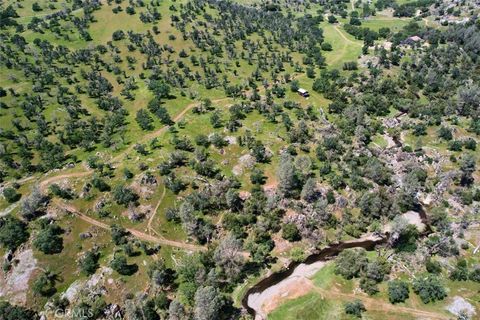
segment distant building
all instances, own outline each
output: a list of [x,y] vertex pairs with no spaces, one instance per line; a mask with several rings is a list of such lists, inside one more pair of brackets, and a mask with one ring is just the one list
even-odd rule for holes
[[415,35],[416,36],[412,36],[408,38],[410,41],[417,42],[422,41],[422,37],[421,39],[420,37]]
[[461,19],[460,19],[456,17],[450,16],[440,20],[440,24],[444,26],[456,24],[465,24],[469,22],[470,20],[470,18],[469,17],[465,17]]
[[424,41],[423,40],[421,37],[415,35],[415,36],[408,37],[408,38],[403,41],[402,40],[402,44],[406,45],[413,46]]
[[303,97],[309,97],[309,95],[308,91],[302,88],[299,88],[297,92],[299,92],[297,93]]

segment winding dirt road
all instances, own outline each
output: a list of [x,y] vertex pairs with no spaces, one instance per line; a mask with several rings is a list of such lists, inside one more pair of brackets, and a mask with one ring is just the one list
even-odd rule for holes
[[65,179],[76,178],[88,176],[92,174],[93,174],[93,170],[89,169],[84,170],[86,171],[80,172],[66,173],[47,178],[47,179],[40,181],[39,186],[39,187],[42,192],[46,192],[47,189],[49,185],[58,181]]
[[[61,174],[44,179],[39,182],[40,190],[45,191],[48,187],[51,184],[64,179],[85,177],[90,175],[95,172],[91,169],[84,169],[86,171]],[[166,132],[170,126],[163,126],[157,130],[144,136],[139,143],[142,143],[157,137],[161,135]],[[174,117],[173,121],[176,122],[180,121],[190,110],[198,104],[198,102],[192,102],[185,107],[181,112]],[[131,144],[129,147],[111,159],[112,163],[118,162],[127,154],[133,150],[135,144]],[[213,100],[212,99],[212,103],[218,103],[224,101],[230,100],[233,98],[225,98]],[[31,177],[25,179],[25,181],[31,180]]]
[[[207,250],[207,248],[203,246],[191,244],[165,239],[160,238],[147,234],[135,229],[126,228],[126,230],[136,237],[141,240],[158,244],[163,245],[180,248],[192,251],[200,251]],[[73,206],[65,203],[58,200],[54,200],[55,204],[60,208],[77,216],[84,221],[103,229],[110,230],[110,226],[105,223],[88,216],[79,211]]]
[[[202,246],[169,240],[162,237],[157,237],[140,231],[135,229],[127,229],[131,234],[138,238],[146,241],[194,251],[202,250],[206,250],[206,247]],[[66,179],[86,177],[93,174],[95,171],[86,167],[84,171],[59,174],[39,181],[39,187],[42,192],[46,192],[48,188],[51,184],[61,180]],[[72,205],[70,205],[55,199],[54,201],[57,206],[76,215],[81,219],[91,224],[104,229],[110,229],[110,226],[102,222],[88,216],[84,214]],[[163,134],[171,126],[163,126],[163,127],[149,134],[143,136],[143,137],[139,143],[145,142]],[[185,107],[182,111],[173,118],[173,122],[178,122],[192,109],[200,102],[192,102]],[[163,193],[157,204],[154,212],[148,221],[147,230],[156,233],[151,226],[154,217],[165,195],[165,187]],[[130,146],[116,156],[111,159],[112,163],[118,162],[127,154],[133,150],[135,144],[131,144]],[[226,97],[212,100],[212,103],[218,103],[224,101],[232,100],[234,98]],[[33,177],[29,177],[22,180],[26,182],[34,178]]]
[[[135,229],[126,229],[134,236],[142,240],[159,244],[195,251],[202,250],[206,250],[207,247],[170,240],[161,237],[157,237],[140,231]],[[85,168],[85,171],[68,173],[61,174],[47,178],[39,182],[39,187],[42,192],[46,192],[48,188],[51,184],[61,180],[66,179],[86,177],[93,174],[94,170]],[[57,200],[56,198],[54,202],[57,206],[69,212],[73,213],[81,219],[100,228],[109,230],[110,226],[100,221],[86,215],[73,206]],[[163,127],[151,133],[144,136],[140,142],[144,142],[159,136],[168,130],[169,126],[163,126]],[[198,102],[192,102],[185,107],[173,120],[176,122],[182,119],[194,106],[198,105]],[[151,226],[154,217],[166,193],[165,186],[163,192],[159,200],[153,213],[148,222],[147,228],[149,231],[153,230]],[[117,162],[122,159],[125,155],[133,150],[135,144],[132,144],[126,149],[111,160],[111,162]],[[211,101],[213,103],[217,103],[228,100],[232,98],[222,98]]]
[[[167,131],[170,126],[167,125],[151,133],[144,135],[140,143],[153,139],[161,135]],[[178,114],[173,118],[173,121],[176,122],[180,121],[186,114],[188,112],[197,105],[200,103],[198,102],[193,102],[188,105]],[[111,162],[118,162],[126,154],[132,151],[136,144],[131,144],[128,148],[121,153],[115,157],[111,159]],[[227,98],[223,98],[212,100],[212,103],[217,103],[233,99],[228,97]]]

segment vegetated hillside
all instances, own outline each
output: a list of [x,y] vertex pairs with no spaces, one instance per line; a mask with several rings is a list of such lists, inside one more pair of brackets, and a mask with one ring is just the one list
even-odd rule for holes
[[[166,1],[64,1],[7,1],[0,6],[0,173],[2,198],[0,202],[0,253],[5,256],[0,286],[0,319],[27,319],[62,312],[94,319],[121,316],[127,319],[224,319],[250,317],[239,303],[247,289],[261,279],[267,269],[278,270],[290,260],[300,260],[328,244],[374,234],[389,238],[374,257],[355,249],[343,251],[335,263],[338,290],[359,288],[363,293],[354,294],[363,304],[339,293],[316,309],[318,290],[277,309],[294,318],[300,312],[306,317],[358,316],[365,312],[375,320],[397,312],[418,316],[422,311],[439,318],[451,316],[475,317],[471,311],[479,308],[478,209],[480,198],[477,143],[480,132],[479,41],[478,7],[472,3],[453,4],[431,1],[402,2],[230,1],[198,0]],[[376,299],[385,305],[406,302],[406,308],[372,309]],[[442,305],[463,299],[462,310],[447,311]],[[309,98],[296,93],[300,87],[309,91]]]

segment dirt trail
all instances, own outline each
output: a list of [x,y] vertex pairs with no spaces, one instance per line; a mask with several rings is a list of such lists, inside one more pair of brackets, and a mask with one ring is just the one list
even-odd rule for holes
[[88,169],[82,172],[67,173],[47,178],[39,183],[39,187],[42,192],[45,192],[49,185],[57,181],[65,179],[76,178],[88,176],[88,175],[93,174],[93,170],[89,169]]
[[161,185],[163,186],[163,190],[158,202],[148,221],[147,228],[148,231],[151,235],[152,231],[156,233],[155,230],[152,229],[151,225],[156,214],[162,202],[164,197],[165,197],[166,191],[165,185]]
[[[261,291],[252,293],[247,296],[247,305],[255,311],[255,320],[264,320],[268,318],[268,314],[275,310],[286,301],[298,298],[312,292],[316,292],[324,299],[330,299],[342,301],[351,301],[357,299],[361,300],[364,304],[367,310],[380,311],[386,314],[391,313],[409,314],[419,318],[433,320],[446,320],[450,318],[444,314],[430,311],[422,310],[412,307],[408,307],[390,304],[389,302],[384,301],[370,297],[362,293],[345,293],[340,291],[337,287],[333,286],[323,289],[315,285],[312,278],[315,274],[325,266],[326,262],[323,259],[309,264],[302,263],[296,266],[292,273],[280,281],[268,286]],[[375,239],[376,235],[370,234],[362,238],[362,241]]]
[[[81,172],[67,173],[61,174],[44,179],[39,182],[40,189],[45,192],[49,185],[63,179],[84,177],[93,174],[94,171],[90,169],[85,169],[87,170]],[[140,143],[147,141],[159,136],[168,130],[169,126],[163,126],[163,127],[149,134],[143,136]],[[185,107],[181,112],[174,117],[173,121],[177,122],[183,118],[186,114],[189,111],[199,103],[197,102],[192,102]],[[135,144],[133,144],[113,158],[112,157],[111,162],[117,162],[122,159],[125,155],[133,150]],[[25,178],[15,181],[18,183],[22,183],[27,182],[35,178],[33,176]],[[214,100],[212,100],[212,103],[218,103],[224,101],[231,100],[232,98],[227,97]]]
[[358,44],[353,41],[347,38],[343,32],[339,29],[337,25],[335,25],[334,28],[347,43],[348,41],[348,43],[357,45]]
[[381,301],[377,299],[369,298],[371,297],[360,296],[357,294],[342,293],[335,289],[325,290],[314,285],[312,281],[308,280],[309,285],[311,289],[322,295],[322,297],[335,298],[345,298],[349,301],[357,299],[361,300],[364,304],[367,310],[371,310],[380,311],[386,313],[391,312],[404,313],[424,318],[431,320],[447,320],[452,318],[445,315],[433,312],[395,305]]
[[328,62],[329,65],[332,65],[343,59],[345,55],[349,49],[349,45],[352,45],[359,46],[359,43],[357,43],[347,38],[343,32],[336,25],[332,27],[334,28],[334,29],[342,38],[344,40],[343,45],[338,51],[334,58],[329,61]]
[[[172,240],[163,239],[147,234],[135,229],[126,228],[132,235],[142,240],[150,242],[184,249],[194,251],[206,250],[207,248],[203,246],[174,241]],[[77,210],[74,206],[64,203],[60,201],[54,201],[57,206],[65,210],[74,214],[83,220],[91,224],[104,229],[109,230],[110,226],[103,222],[97,220],[84,214]]]
[[18,207],[19,203],[20,202],[16,202],[10,205],[6,208],[4,210],[0,211],[0,217],[2,217],[6,216],[11,212],[17,207]]
[[[193,102],[188,105],[178,114],[173,118],[173,121],[176,122],[180,121],[186,114],[188,112],[200,103],[198,102]],[[153,139],[159,136],[168,130],[169,126],[165,126],[147,135],[143,136],[142,141],[143,142]],[[118,155],[116,157],[112,158],[111,162],[115,162],[119,160],[127,153],[133,150],[135,144],[131,144],[128,148]],[[227,97],[211,100],[213,104],[222,102],[224,101],[233,100],[233,98]],[[261,92],[265,90],[263,87],[258,90]]]
[[[161,135],[168,130],[169,126],[167,125],[153,132],[143,136],[140,143],[153,139]],[[188,105],[178,114],[173,118],[173,121],[176,122],[180,121],[186,114],[189,111],[196,106],[200,102],[193,102]],[[118,155],[116,157],[112,158],[111,162],[116,162],[120,160],[124,156],[128,153],[132,151],[136,144],[131,144],[128,148]],[[232,99],[227,97],[228,98],[223,98],[212,100],[212,103],[217,103]]]
[[[68,178],[73,178],[84,177],[93,174],[94,171],[90,169],[86,169],[86,170],[82,172],[68,173],[58,175],[50,177],[39,182],[41,190],[45,190],[51,184],[57,181]],[[147,141],[157,137],[163,134],[170,126],[166,125],[153,132],[143,136],[143,137],[139,143],[143,143]],[[189,104],[178,114],[173,118],[173,121],[176,122],[180,121],[189,111],[200,103],[197,101]],[[133,150],[135,144],[131,144],[129,147],[111,159],[111,163],[117,162],[122,159],[125,155]],[[227,97],[217,99],[210,101],[213,103],[217,103],[230,100],[233,100],[233,98]],[[23,183],[33,179],[35,177],[31,176],[15,181],[18,183]],[[264,87],[259,88],[259,92],[264,91],[265,89]]]
[[[206,250],[206,247],[170,240],[153,236],[134,229],[127,229],[131,234],[143,240],[160,244],[191,250]],[[49,185],[63,179],[85,177],[91,175],[94,171],[90,169],[84,169],[86,171],[61,174],[47,178],[39,182],[39,187],[42,192],[46,192]],[[59,201],[55,201],[58,206],[75,214],[83,220],[104,229],[111,229],[108,225],[102,222],[92,218],[82,213],[73,206],[63,203]],[[150,140],[163,134],[171,126],[163,126],[163,127],[151,133],[146,135],[141,139],[140,143]],[[185,107],[181,112],[174,117],[174,122],[178,122],[193,108],[200,102],[192,102]],[[116,162],[122,159],[125,155],[133,150],[135,144],[133,144],[112,159],[111,162]],[[151,225],[153,218],[161,203],[165,194],[165,187],[163,193],[157,205],[154,212],[149,220],[147,228],[154,231],[151,227]],[[223,101],[232,100],[230,97],[223,98],[212,100],[212,103],[218,103]],[[23,181],[27,181],[31,179],[30,176]]]
[[[351,301],[358,299],[362,301],[368,311],[379,311],[386,314],[391,313],[402,313],[412,315],[419,318],[433,320],[447,320],[451,317],[437,313],[392,304],[360,294],[348,293],[341,292],[336,288],[323,289],[315,285],[308,275],[297,274],[296,276],[292,276],[273,292],[270,292],[259,301],[260,303],[257,307],[258,312],[255,319],[260,320],[267,319],[269,313],[273,311],[280,305],[286,301],[298,298],[307,294],[313,291],[319,294],[323,298]],[[316,272],[325,264],[321,262],[318,267],[314,268]]]
[[[42,13],[34,14],[35,15],[22,16],[18,18],[20,20],[32,18],[38,18],[45,17],[51,15],[57,14],[62,12],[64,11],[63,9],[61,10],[51,11]],[[70,14],[74,14],[79,12],[83,9],[78,9],[71,11]]]
[[[134,229],[127,229],[131,234],[140,239],[146,241],[194,251],[202,250],[206,250],[206,247],[197,245],[184,243],[157,237]],[[85,171],[69,173],[65,173],[50,177],[43,180],[39,181],[39,187],[42,192],[46,192],[49,185],[63,179],[77,178],[89,176],[95,172],[91,169],[85,169]],[[76,215],[81,219],[91,224],[104,229],[110,229],[110,226],[102,222],[92,218],[82,213],[73,206],[56,200],[54,200],[55,204],[59,207]],[[163,127],[143,137],[140,142],[144,142],[159,136],[168,130],[169,126],[163,126]],[[177,122],[183,118],[190,110],[198,104],[198,102],[192,102],[185,107],[180,113],[175,116],[173,120]],[[133,150],[135,144],[132,144],[126,149],[111,160],[111,162],[116,162],[122,159],[125,155]],[[165,187],[162,196],[157,204],[154,212],[148,222],[148,229],[155,231],[151,228],[151,224],[156,213],[165,195]],[[212,100],[212,103],[218,103],[224,101],[231,100],[232,98],[226,97],[223,98]],[[24,181],[25,182],[34,178],[32,177],[28,177],[16,182]]]

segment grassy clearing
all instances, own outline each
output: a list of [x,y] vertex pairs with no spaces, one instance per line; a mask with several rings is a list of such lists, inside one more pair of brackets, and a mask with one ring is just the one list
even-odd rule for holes
[[[66,232],[63,236],[64,242],[64,248],[61,254],[46,255],[34,249],[34,255],[38,262],[39,270],[49,270],[55,273],[59,276],[59,280],[56,285],[57,295],[61,294],[74,282],[79,280],[83,281],[89,278],[79,271],[77,261],[81,253],[94,247],[98,247],[101,257],[99,262],[100,266],[108,266],[115,248],[111,240],[110,232],[105,230],[94,227],[80,219],[77,219],[73,216],[65,216],[58,222]],[[165,246],[160,248],[160,250],[155,256],[146,256],[142,254],[128,258],[128,264],[137,264],[139,268],[137,273],[133,277],[121,276],[115,272],[110,276],[116,283],[107,285],[107,292],[104,298],[108,302],[118,302],[127,293],[134,293],[138,291],[142,291],[149,280],[147,274],[148,266],[154,260],[159,258],[163,259],[168,267],[175,268],[176,266],[175,260],[179,260],[185,253],[180,250]],[[28,292],[28,305],[32,307],[44,304],[47,300]],[[89,232],[94,236],[80,241],[80,233]]]
[[381,28],[385,28],[385,27],[389,28],[393,32],[397,32],[409,23],[409,20],[395,18],[391,18],[379,17],[375,16],[363,21],[362,22],[362,27],[367,27],[375,31],[377,31]]
[[379,320],[387,319],[390,320],[415,320],[419,318],[411,315],[407,313],[403,313],[394,311],[394,312],[389,311],[387,314],[387,312],[377,311],[369,311],[367,310],[363,315],[364,319]]
[[381,148],[386,148],[388,145],[387,141],[383,137],[379,135],[375,135],[372,139],[371,144],[375,146],[377,146]]
[[[391,305],[388,299],[387,282],[379,284],[379,293],[373,296],[368,296],[362,293],[359,288],[359,279],[346,280],[334,273],[334,262],[329,262],[311,278],[312,283],[318,288],[320,292],[311,292],[304,296],[283,303],[269,315],[269,319],[351,319],[344,314],[343,305],[355,298],[374,300],[386,306],[384,310],[369,310],[369,306],[363,316],[366,319],[378,320],[389,319],[417,319],[419,315],[410,313],[406,308],[434,313],[438,315],[449,316],[445,308],[455,296],[465,297],[476,308],[480,308],[479,301],[478,284],[470,281],[462,282],[446,280],[445,284],[449,296],[444,300],[433,303],[424,304],[416,294],[415,295],[410,287],[410,297],[403,303]],[[410,283],[412,277],[402,273],[395,276]],[[322,297],[323,293],[333,292],[331,296]],[[470,265],[476,264],[473,260]],[[374,255],[375,251],[368,253]]]
[[338,279],[333,279],[335,278],[334,269],[335,269],[333,263],[327,263],[322,269],[315,274],[312,278],[313,283],[317,286],[324,289],[330,286],[332,282],[333,281]]
[[363,42],[355,39],[355,38],[348,34],[339,26],[323,22],[322,27],[324,31],[325,41],[331,44],[334,50],[325,53],[326,61],[329,68],[333,68],[342,69],[343,64],[348,61],[356,61],[361,53]]
[[411,2],[413,2],[413,0],[396,0],[396,4],[397,3],[400,5],[405,4]]
[[159,207],[156,215],[152,223],[152,228],[160,234],[168,239],[174,240],[178,241],[186,239],[186,235],[184,230],[182,229],[181,225],[168,221],[165,216],[165,210],[170,207],[176,207],[176,197],[171,191],[167,191],[165,196],[162,201]]
[[[60,11],[64,8],[64,5],[55,1],[47,0],[25,1],[15,1],[10,0],[6,1],[6,5],[13,5],[17,12],[20,17],[18,19],[22,22],[30,21],[34,17],[41,18],[49,14]],[[34,11],[32,6],[34,2],[39,5],[40,11]]]
[[[59,225],[66,231],[63,236],[63,240],[64,250],[59,254],[47,255],[34,249],[34,255],[38,262],[38,266],[42,271],[47,269],[58,275],[60,280],[56,286],[58,294],[64,291],[75,281],[88,278],[79,272],[77,263],[80,253],[85,250],[89,250],[98,244],[102,257],[101,265],[107,264],[106,257],[112,250],[109,232],[95,228],[94,229],[87,223],[72,216],[65,216],[59,221]],[[38,304],[39,300],[47,300],[34,295],[31,291],[28,294],[28,300],[32,307]],[[81,240],[79,235],[86,232],[91,232],[94,237]]]
[[349,319],[342,316],[342,306],[337,302],[324,299],[318,294],[314,293],[311,293],[304,296],[287,302],[283,304],[268,316],[268,320],[297,320],[301,319],[303,320],[334,319]]

